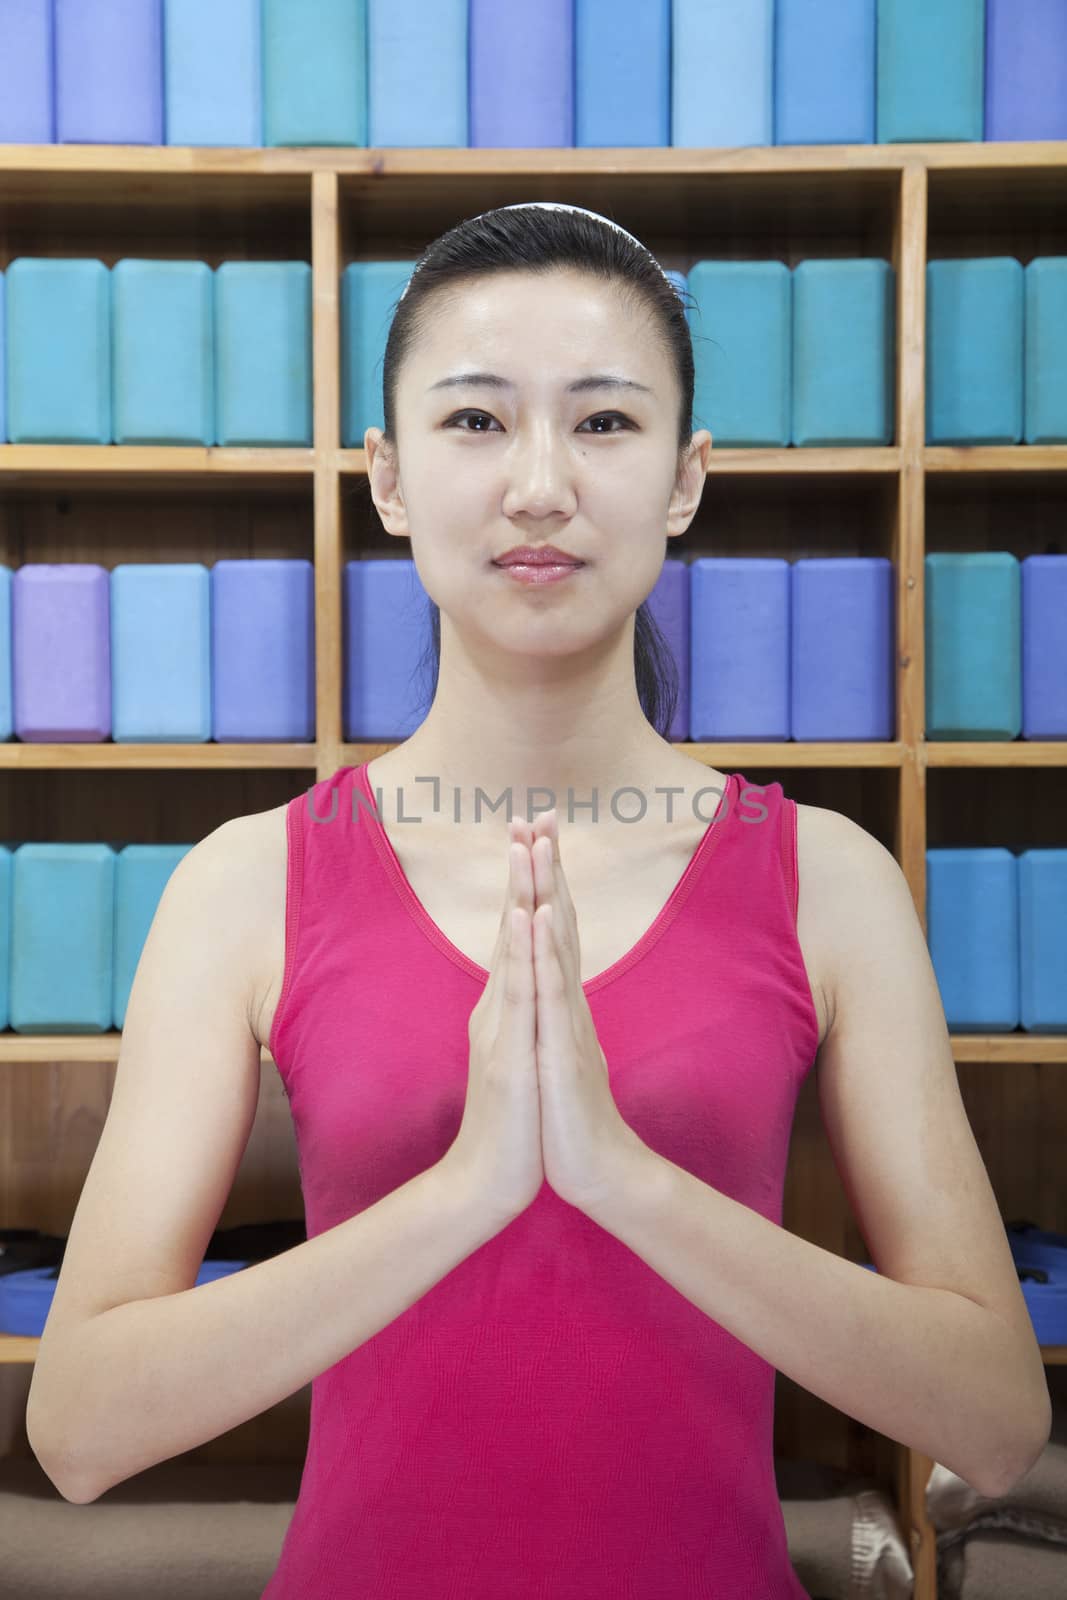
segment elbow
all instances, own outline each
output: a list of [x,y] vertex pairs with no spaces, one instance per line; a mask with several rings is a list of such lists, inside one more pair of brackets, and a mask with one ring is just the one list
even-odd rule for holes
[[1036,1430],[1031,1430],[1022,1451],[1018,1450],[1002,1464],[999,1471],[990,1478],[987,1472],[971,1480],[973,1487],[986,1498],[998,1498],[1008,1495],[1025,1479],[1042,1455],[1050,1440],[1052,1420],[1052,1409],[1046,1386],[1045,1405]]
[[72,1504],[86,1504],[98,1498],[99,1491],[90,1492],[85,1483],[76,1470],[68,1454],[42,1447],[32,1430],[27,1412],[27,1438],[32,1452],[40,1467],[61,1497]]

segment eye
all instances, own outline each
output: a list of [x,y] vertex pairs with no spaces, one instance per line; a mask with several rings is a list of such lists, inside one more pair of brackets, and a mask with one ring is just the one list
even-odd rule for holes
[[[486,412],[469,409],[455,414],[445,422],[444,427],[450,427],[468,418],[478,418],[490,422],[495,421]],[[591,423],[617,421],[624,428],[632,428],[634,425],[630,419],[617,412],[599,413],[586,421]],[[486,432],[491,430],[482,427],[474,428],[460,427],[458,431],[479,432]],[[594,431],[601,434],[612,433],[622,430],[614,428],[610,429],[595,429]]]

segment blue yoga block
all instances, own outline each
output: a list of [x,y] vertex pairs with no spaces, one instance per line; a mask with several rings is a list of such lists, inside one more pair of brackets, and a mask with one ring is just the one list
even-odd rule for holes
[[113,993],[112,1006],[114,1027],[124,1028],[128,1000],[142,951],[168,879],[184,855],[193,848],[193,844],[127,844],[116,852],[115,878]]
[[0,844],[0,1029],[7,1029],[10,1025],[11,911],[12,906],[13,854],[9,846]]
[[113,1026],[114,885],[116,852],[106,843],[24,843],[14,851],[12,889],[12,940],[10,974],[10,1026],[19,1033],[101,1033]]
[[873,143],[875,135],[876,0],[777,0],[775,22],[775,143],[785,145]]
[[540,148],[571,147],[574,142],[574,0],[538,0],[537,4],[500,5],[497,0],[470,0],[469,64],[470,138],[471,147]]
[[926,850],[928,946],[949,1030],[1010,1032],[1020,1025],[1018,870],[1016,855],[1003,847],[985,848],[933,848]]
[[987,0],[985,139],[990,140],[1067,140],[1067,7],[1062,0]]
[[0,740],[10,740],[14,731],[13,680],[13,568],[0,563]]
[[791,568],[791,738],[806,741],[892,740],[895,732],[895,634],[894,567],[888,559],[880,557],[797,559]]
[[111,634],[113,737],[116,742],[204,742],[211,739],[211,680],[210,573],[203,563],[164,563],[120,563],[111,572]]
[[205,262],[126,259],[118,261],[112,271],[113,385],[114,443],[119,444],[215,444],[214,360],[214,291],[212,270]]
[[383,392],[383,363],[387,340],[396,307],[413,272],[414,261],[353,261],[343,271],[341,289],[341,410],[342,446],[364,448],[365,430],[370,427],[384,427]]
[[984,129],[985,67],[985,0],[878,0],[876,120],[878,142],[982,141]]
[[894,437],[895,326],[896,280],[892,264],[880,259],[802,261],[793,271],[792,443],[797,446],[889,445]]
[[18,257],[10,263],[5,276],[7,360],[6,372],[8,440],[13,443],[111,443],[111,304],[110,271],[101,260]]
[[468,0],[368,0],[368,87],[369,145],[376,147],[466,147],[468,143],[468,43],[469,37]]
[[263,125],[265,146],[366,146],[368,129],[366,0],[317,0],[313,7],[304,0],[262,0]]
[[94,563],[26,563],[12,574],[12,646],[15,735],[24,742],[100,742],[111,733],[109,574],[106,568]]
[[671,143],[671,0],[575,0],[575,145],[579,147],[668,147]]
[[0,144],[13,143],[44,144],[54,142],[54,81],[53,0],[18,0],[17,4],[5,6],[2,15],[2,47],[0,51]]
[[646,601],[647,608],[670,648],[678,675],[678,696],[674,715],[666,737],[675,742],[689,740],[690,620],[689,572],[686,563],[680,559],[666,558],[658,580]]
[[777,261],[703,261],[698,261],[688,273],[688,285],[695,304],[689,316],[694,338],[695,384],[694,415],[698,425],[711,431],[715,446],[788,446],[791,434],[792,390],[792,275],[788,267]]
[[1012,257],[989,257],[976,259],[931,261],[927,267],[927,363],[926,378],[927,442],[931,444],[1016,444],[1022,441],[1024,380],[1024,267]]
[[430,682],[420,676],[431,627],[430,602],[412,559],[375,558],[344,563],[344,650],[343,717],[345,739],[395,739],[409,736],[423,719],[433,698]]
[[211,572],[212,659],[213,671],[213,730],[215,741],[313,741],[315,736],[314,569],[307,559],[218,559]]
[[1054,444],[1067,442],[1067,256],[1034,258],[1024,270],[1025,299],[1024,418],[1024,436],[1026,444]]
[[1018,855],[1020,1003],[1021,1027],[1033,1033],[1062,1033],[1067,1031],[1067,847],[1027,849]]
[[234,262],[221,263],[214,273],[216,441],[220,446],[309,446],[313,444],[312,387],[311,268],[307,262]]
[[926,739],[931,740],[1013,740],[1021,732],[1021,592],[1020,561],[1009,552],[976,552],[961,554],[935,553],[925,556]]
[[691,619],[690,624],[691,667],[690,708],[691,740],[787,740],[790,735],[790,564],[778,558],[695,558],[690,564]]
[[162,0],[55,0],[55,56],[56,142],[159,145],[164,141],[163,86]]
[[1030,740],[1067,739],[1067,555],[1031,555],[1021,561],[1022,699],[1022,737]]
[[222,6],[215,0],[164,0],[164,68],[166,144],[188,146],[257,147],[262,144],[262,126],[260,0],[229,0]]
[[774,113],[774,0],[750,0],[743,6],[732,0],[674,0],[672,32],[672,145],[680,147],[770,146],[773,141]]

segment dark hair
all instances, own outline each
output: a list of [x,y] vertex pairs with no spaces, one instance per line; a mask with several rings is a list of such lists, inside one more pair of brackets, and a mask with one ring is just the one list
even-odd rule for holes
[[[396,449],[395,406],[398,373],[405,356],[432,314],[426,305],[435,294],[451,292],[471,277],[502,271],[548,272],[560,268],[576,268],[615,283],[635,309],[646,308],[655,317],[674,364],[681,393],[678,422],[678,466],[691,441],[694,391],[694,357],[685,304],[653,256],[644,248],[605,221],[581,212],[525,207],[501,207],[456,225],[433,241],[417,259],[407,289],[398,302],[387,339],[383,365],[384,439]],[[643,712],[662,737],[668,737],[679,694],[678,668],[671,648],[645,601],[636,609],[634,639],[635,682]],[[429,701],[436,691],[440,657],[440,613],[436,603],[430,602],[431,636],[422,665],[430,670]]]

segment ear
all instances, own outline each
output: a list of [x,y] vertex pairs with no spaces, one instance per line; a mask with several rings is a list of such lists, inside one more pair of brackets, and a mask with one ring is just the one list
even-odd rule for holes
[[687,532],[701,500],[712,446],[712,436],[708,430],[702,429],[695,433],[688,449],[684,467],[672,496],[668,512],[667,537],[675,537]]
[[364,447],[367,457],[368,480],[371,497],[387,533],[401,537],[410,537],[405,504],[400,486],[395,453],[384,437],[383,431],[376,426],[365,430]]

